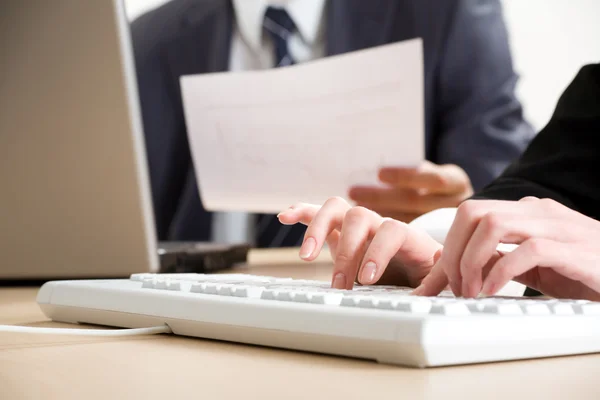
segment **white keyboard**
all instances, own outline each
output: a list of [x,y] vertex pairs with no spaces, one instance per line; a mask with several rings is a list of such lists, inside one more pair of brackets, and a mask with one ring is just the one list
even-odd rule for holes
[[410,289],[385,286],[357,286],[352,290],[331,290],[329,282],[298,280],[239,274],[133,274],[130,279],[59,281],[46,283],[39,291],[37,301],[44,313],[55,321],[135,328],[167,324],[174,334],[375,360],[382,363],[419,367],[453,365],[600,352],[600,303],[584,301],[504,298],[459,299],[447,291],[437,298],[410,296]]

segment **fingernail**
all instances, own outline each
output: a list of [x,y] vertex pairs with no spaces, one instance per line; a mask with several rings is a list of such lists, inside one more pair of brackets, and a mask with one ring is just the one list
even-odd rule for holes
[[278,214],[277,215],[278,218],[282,215],[288,214],[292,212],[293,210],[294,212],[294,210],[290,208],[290,209],[285,210],[281,212]]
[[420,296],[421,296],[424,290],[424,286],[422,285],[419,286],[411,292],[411,295]]
[[339,289],[345,289],[346,287],[346,276],[342,273],[337,273],[334,277],[332,284],[332,288]]
[[361,276],[361,283],[364,284],[369,284],[373,283],[376,273],[376,265],[374,262],[370,261],[363,266]]
[[309,258],[312,254],[314,251],[316,247],[316,241],[314,238],[310,237],[304,241],[300,250],[300,257],[303,259]]

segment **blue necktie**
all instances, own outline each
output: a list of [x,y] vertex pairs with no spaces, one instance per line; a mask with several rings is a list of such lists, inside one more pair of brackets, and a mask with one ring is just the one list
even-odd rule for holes
[[288,49],[288,43],[289,37],[293,34],[296,29],[295,23],[284,9],[268,7],[265,13],[263,24],[264,31],[271,37],[274,46],[275,54],[275,67],[282,67],[294,64],[294,61]]
[[[265,13],[263,24],[264,32],[269,35],[273,43],[275,60],[275,67],[283,67],[295,64],[295,62],[288,49],[288,40],[297,28],[287,12],[283,9],[268,7]],[[256,232],[257,247],[261,248],[278,247],[296,247],[301,245],[304,235],[306,227],[300,224],[289,226],[282,225],[274,215],[268,215],[260,214],[257,221]]]

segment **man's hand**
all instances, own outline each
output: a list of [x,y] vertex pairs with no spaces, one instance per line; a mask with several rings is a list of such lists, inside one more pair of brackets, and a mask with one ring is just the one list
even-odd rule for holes
[[[455,296],[474,297],[480,294],[493,295],[509,281],[514,280],[552,297],[600,300],[600,222],[583,215],[549,199],[525,198],[518,202],[485,200],[464,202],[458,209],[453,225],[448,233],[442,255],[433,269],[414,294],[428,296],[435,296],[449,284]],[[520,245],[514,250],[504,254],[497,250],[499,243],[515,244]]]
[[315,260],[326,241],[329,246],[334,263],[332,286],[339,289],[351,289],[356,279],[363,284],[373,284],[377,283],[416,287],[430,271],[439,256],[442,246],[424,232],[411,227],[404,223],[388,218],[383,218],[374,212],[362,207],[352,207],[341,198],[331,198],[322,207],[308,204],[299,204],[277,215],[280,222],[288,225],[300,223],[308,226],[300,252],[301,258],[308,261]]
[[387,187],[360,186],[350,188],[349,197],[358,205],[372,210],[385,217],[393,218],[407,223],[421,215],[436,209],[450,207],[457,207],[461,202],[470,197],[473,193],[472,185],[468,176],[461,168],[455,165],[437,165],[430,162],[426,162],[418,168],[384,168],[379,171],[379,178]]

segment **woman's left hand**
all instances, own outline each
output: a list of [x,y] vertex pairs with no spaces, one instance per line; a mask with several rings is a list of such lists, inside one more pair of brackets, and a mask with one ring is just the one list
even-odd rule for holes
[[[442,255],[430,273],[415,291],[417,295],[433,296],[439,294],[448,284],[456,296],[475,297],[480,294],[493,295],[512,279],[552,297],[578,299],[600,300],[600,222],[570,209],[552,200],[528,197],[518,201],[470,200],[459,206],[454,222],[448,233]],[[511,252],[502,254],[497,251],[499,243],[516,244],[520,245]]]

